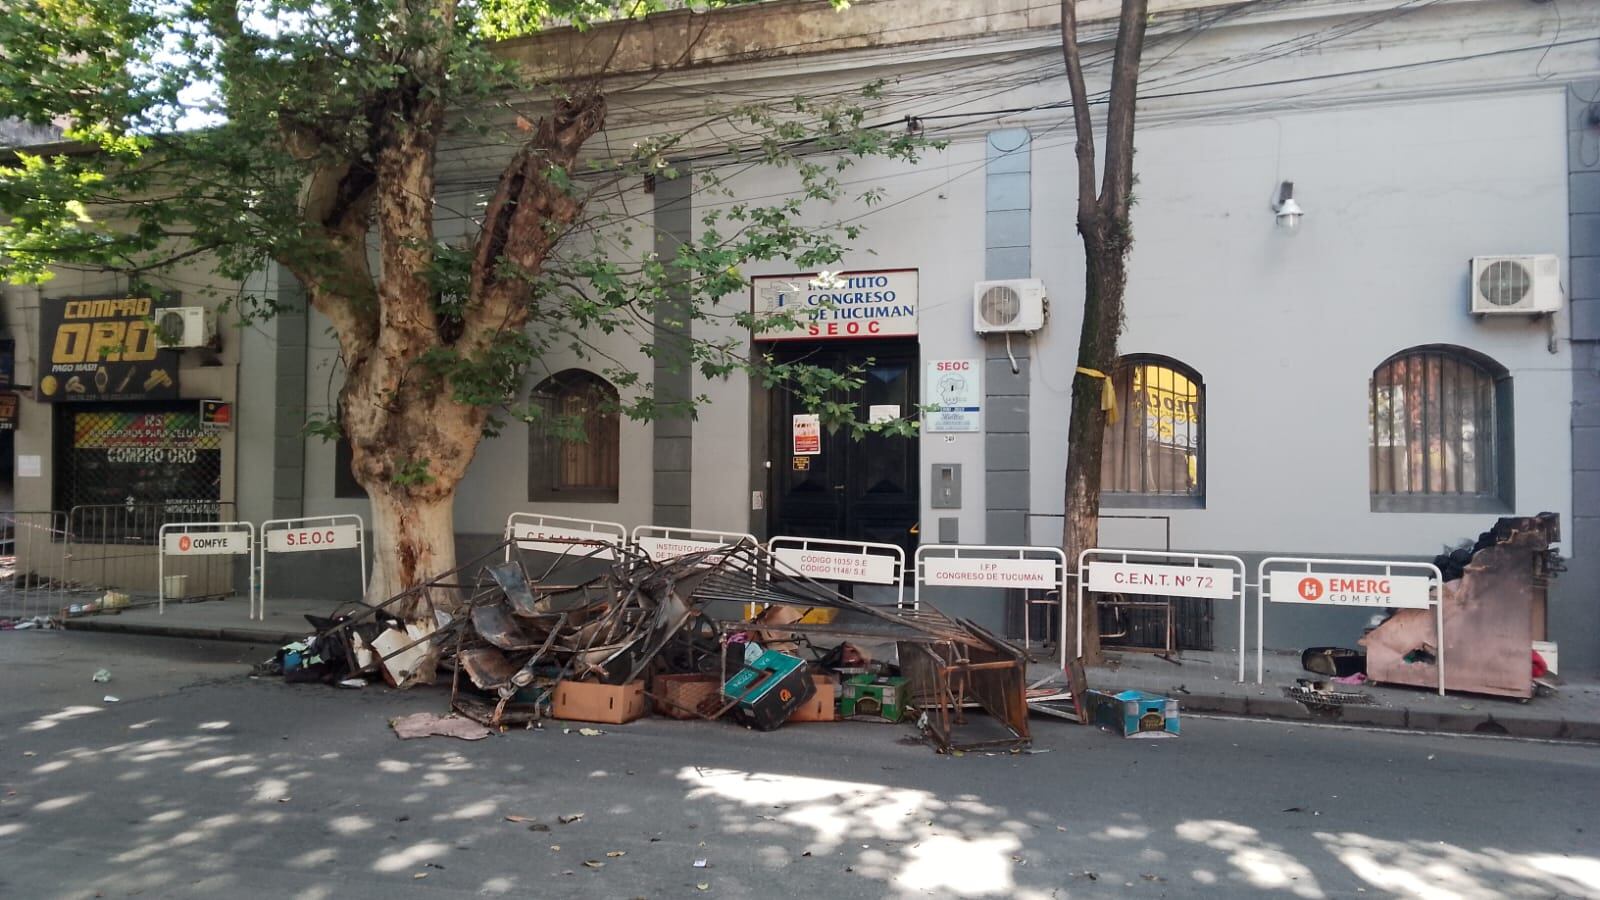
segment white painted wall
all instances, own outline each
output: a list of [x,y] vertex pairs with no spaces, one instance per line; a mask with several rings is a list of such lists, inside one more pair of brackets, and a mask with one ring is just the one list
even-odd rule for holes
[[[1487,515],[1371,513],[1368,490],[1367,393],[1371,370],[1394,352],[1419,344],[1449,343],[1482,351],[1511,371],[1516,419],[1516,512],[1570,512],[1570,347],[1562,340],[1551,355],[1542,322],[1477,320],[1467,313],[1467,261],[1474,255],[1566,252],[1566,189],[1561,88],[1536,92],[1284,115],[1270,120],[1150,128],[1139,136],[1139,183],[1124,351],[1170,355],[1197,368],[1206,382],[1207,497],[1205,510],[1172,510],[1175,546],[1192,549],[1370,554],[1429,554],[1487,527]],[[1076,340],[1054,321],[1045,339],[1033,397],[1036,512],[1060,512],[1067,423],[1049,412],[1066,406]],[[1069,221],[1040,215],[1037,243],[1071,248],[1061,255],[1039,254],[1060,313],[1080,294],[1081,252]],[[1070,193],[1070,148],[1044,146],[1037,167],[1038,206]],[[1277,230],[1269,204],[1279,179],[1291,179],[1308,214],[1298,235]]]

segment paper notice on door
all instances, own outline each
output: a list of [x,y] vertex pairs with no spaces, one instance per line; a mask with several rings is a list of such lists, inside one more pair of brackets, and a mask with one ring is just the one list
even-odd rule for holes
[[900,418],[900,405],[869,405],[869,424],[876,424],[895,421]]
[[800,456],[820,455],[820,416],[816,414],[795,414],[793,418],[793,455]]

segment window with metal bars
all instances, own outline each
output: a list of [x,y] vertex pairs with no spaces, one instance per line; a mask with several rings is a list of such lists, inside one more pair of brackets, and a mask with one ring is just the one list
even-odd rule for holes
[[1483,512],[1508,510],[1512,496],[1511,377],[1502,366],[1480,353],[1455,346],[1431,345],[1407,349],[1390,357],[1375,369],[1369,387],[1370,491],[1373,511],[1416,512]]
[[1124,356],[1111,374],[1120,413],[1118,422],[1107,424],[1102,453],[1102,507],[1204,507],[1204,383],[1197,371],[1171,358],[1147,355]]
[[543,415],[530,427],[529,499],[571,502],[616,502],[618,498],[620,443],[618,392],[609,382],[594,373],[570,368],[546,379],[536,387],[531,398]]
[[222,433],[201,426],[196,401],[177,403],[57,404],[55,408],[55,443],[54,500],[57,509],[69,512],[70,528],[96,542],[153,541],[164,523],[216,521],[221,513]]

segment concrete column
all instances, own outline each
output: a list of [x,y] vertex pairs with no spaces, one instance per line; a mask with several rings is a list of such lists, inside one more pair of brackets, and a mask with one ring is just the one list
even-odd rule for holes
[[1568,572],[1555,582],[1548,619],[1550,639],[1560,643],[1562,671],[1600,671],[1600,603],[1596,602],[1594,585],[1600,582],[1600,79],[1571,84],[1567,93],[1566,137],[1568,141],[1569,199],[1569,259],[1567,283],[1573,359],[1572,458],[1572,521],[1563,523],[1563,550],[1570,559]]
[[[986,513],[984,543],[1013,545],[1025,543],[1031,488],[1029,468],[1029,359],[1032,339],[1014,334],[1008,345],[1004,335],[986,338],[984,381],[985,403],[985,481]],[[1031,137],[1027,129],[1005,129],[987,135],[985,275],[990,280],[1028,278],[1031,274]]]
[[[690,523],[691,497],[692,421],[686,405],[692,398],[692,369],[689,363],[692,328],[686,273],[674,272],[672,280],[682,286],[657,306],[654,316],[655,348],[653,380],[656,400],[664,404],[685,403],[683,412],[669,412],[653,422],[653,497],[652,524],[687,527]],[[679,246],[692,240],[692,177],[686,166],[680,166],[678,178],[656,180],[654,199],[655,252],[664,263],[675,257]]]

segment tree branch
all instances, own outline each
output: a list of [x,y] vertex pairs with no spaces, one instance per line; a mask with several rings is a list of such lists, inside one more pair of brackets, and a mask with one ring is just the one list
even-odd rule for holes
[[1076,137],[1075,146],[1078,170],[1078,220],[1081,231],[1084,223],[1093,218],[1096,209],[1095,186],[1095,146],[1092,121],[1079,48],[1076,14],[1076,0],[1061,0],[1062,45],[1070,91]]
[[501,326],[520,327],[525,320],[531,278],[539,273],[565,226],[570,225],[582,213],[583,203],[571,190],[568,179],[583,144],[604,126],[607,103],[597,89],[589,88],[557,100],[550,115],[539,119],[529,140],[508,163],[485,210],[484,225],[478,238],[469,284],[470,298],[458,346],[467,353],[487,347]]
[[1115,50],[1107,115],[1106,156],[1100,199],[1101,210],[1113,221],[1124,222],[1128,218],[1132,184],[1134,141],[1134,128],[1140,64],[1147,20],[1148,0],[1123,0]]

